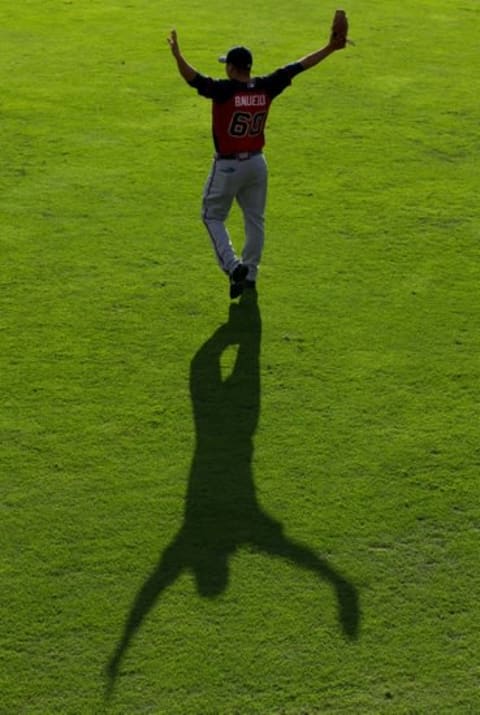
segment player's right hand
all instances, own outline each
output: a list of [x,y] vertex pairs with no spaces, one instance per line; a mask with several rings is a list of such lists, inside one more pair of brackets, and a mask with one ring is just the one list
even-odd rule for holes
[[177,36],[177,32],[173,28],[167,40],[168,43],[174,56],[177,56],[179,52],[179,48]]

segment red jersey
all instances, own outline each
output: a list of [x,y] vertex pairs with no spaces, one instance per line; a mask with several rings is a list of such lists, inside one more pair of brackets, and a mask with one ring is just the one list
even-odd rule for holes
[[216,151],[222,155],[260,151],[265,143],[264,129],[271,102],[290,85],[292,78],[304,69],[300,63],[293,63],[266,76],[253,78],[247,82],[241,82],[233,79],[217,80],[198,74],[189,84],[196,89],[199,94],[212,100],[212,125],[213,139]]

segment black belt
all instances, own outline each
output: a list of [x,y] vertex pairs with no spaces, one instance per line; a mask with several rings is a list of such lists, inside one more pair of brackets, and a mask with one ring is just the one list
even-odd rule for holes
[[244,161],[249,159],[254,156],[262,154],[261,150],[250,152],[243,152],[231,154],[221,154],[217,153],[215,158],[222,160],[235,160]]

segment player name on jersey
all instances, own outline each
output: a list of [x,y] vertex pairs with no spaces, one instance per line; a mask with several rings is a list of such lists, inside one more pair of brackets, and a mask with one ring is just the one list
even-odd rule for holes
[[246,95],[235,95],[235,107],[239,107],[266,106],[267,102],[265,94],[250,94]]

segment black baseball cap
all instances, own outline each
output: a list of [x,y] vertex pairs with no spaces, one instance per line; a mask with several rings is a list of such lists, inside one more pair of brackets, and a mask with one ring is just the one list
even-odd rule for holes
[[252,53],[246,47],[238,46],[230,49],[227,54],[220,57],[219,61],[227,64],[231,64],[238,69],[245,70],[250,70],[253,63]]

